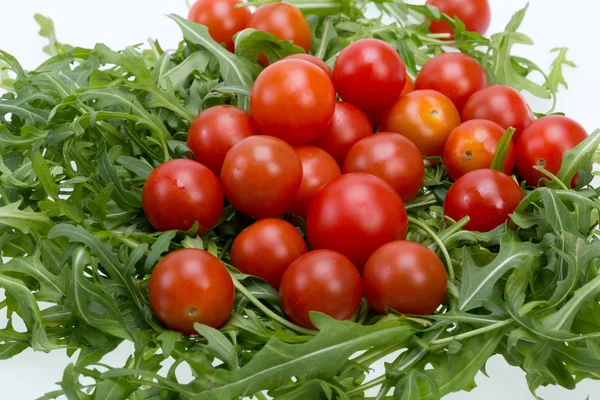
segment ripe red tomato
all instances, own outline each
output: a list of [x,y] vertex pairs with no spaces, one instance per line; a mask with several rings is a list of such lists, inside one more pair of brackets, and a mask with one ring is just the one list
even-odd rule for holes
[[406,237],[408,224],[406,211],[400,196],[384,181],[374,176],[363,173],[352,173],[344,175],[325,186],[312,199],[307,214],[307,238],[312,249],[328,249],[336,251],[349,258],[360,271],[370,255],[382,245],[395,240],[401,240]]
[[438,91],[450,98],[457,108],[460,111],[472,94],[487,86],[487,78],[484,70],[480,64],[472,58],[464,54],[458,53],[444,53],[431,59],[424,64],[417,77],[415,84],[417,90],[429,89]]
[[[578,122],[563,116],[547,116],[532,122],[521,134],[516,144],[517,164],[517,169],[520,176],[525,179],[530,186],[537,186],[539,181],[544,175],[532,167],[537,165],[556,175],[559,171],[562,164],[563,154],[578,145],[588,136],[586,131]],[[576,176],[571,184],[574,188],[576,184]]]
[[335,90],[329,77],[318,66],[302,60],[280,60],[266,68],[258,77],[253,86],[250,98],[250,111],[262,133],[280,138],[292,145],[304,144],[316,139],[325,131],[333,116],[335,108]]
[[269,136],[251,136],[239,142],[228,152],[224,162],[221,174],[221,183],[225,196],[234,207],[244,214],[258,218],[277,217],[288,211],[294,202],[302,180],[302,166],[298,157],[291,146],[279,139]]
[[179,230],[186,231],[193,227],[195,221],[199,222],[198,234],[202,235],[210,231],[219,219],[223,209],[224,201],[219,181],[215,175],[205,166],[192,160],[184,159],[176,159],[164,163],[155,169],[149,176],[143,188],[142,197],[143,209],[147,219],[158,231]]
[[283,274],[290,264],[308,251],[307,246],[301,233],[290,223],[276,218],[267,218],[254,223],[237,236],[232,245],[230,256],[233,266],[244,273],[260,277],[267,281],[272,286],[278,290]]
[[449,98],[438,92],[431,90],[417,90],[400,97],[380,123],[380,130],[398,133],[406,137],[416,145],[424,156],[442,156],[447,138],[453,129],[461,123],[459,112]]
[[194,323],[204,324],[217,329],[224,325],[229,318],[233,308],[235,296],[234,286],[230,275],[226,268],[217,258],[205,251],[198,249],[183,248],[170,253],[159,262],[154,269],[148,283],[148,294],[151,307],[160,320],[170,329],[188,335],[195,335]]
[[232,52],[234,51],[234,44],[232,38],[235,34],[244,29],[251,17],[251,13],[248,7],[238,8],[234,6],[242,2],[239,0],[199,0],[191,7],[188,17],[189,20],[206,26],[213,40],[219,43],[225,43],[227,49]]
[[467,216],[471,217],[469,222],[464,229],[481,232],[488,232],[507,221],[523,198],[523,194],[520,188],[508,175],[491,169],[479,169],[468,173],[457,180],[451,187],[447,193],[444,204],[444,214],[457,221]]
[[291,4],[282,2],[262,5],[251,16],[246,27],[267,32],[272,34],[281,40],[291,40],[296,45],[302,48],[307,52],[311,50],[312,38],[310,29],[301,11]]
[[[483,36],[487,31],[491,21],[491,12],[488,0],[426,0],[428,5],[436,6],[441,12],[447,14],[450,18],[458,17],[464,23],[467,30],[480,33]],[[453,35],[454,31],[448,23],[441,21],[431,21],[430,31],[433,33],[449,33]]]
[[285,312],[292,321],[304,327],[315,329],[310,319],[309,312],[314,311],[326,314],[337,320],[345,320],[351,318],[357,311],[360,305],[362,297],[362,288],[361,277],[354,265],[345,256],[330,250],[317,250],[305,254],[292,263],[284,274],[280,288],[280,295],[281,305]]
[[333,81],[337,92],[344,101],[352,104],[363,110],[374,110],[387,108],[393,104],[403,91],[406,81],[406,69],[403,61],[395,49],[385,42],[377,39],[361,39],[351,44],[341,51],[337,58],[334,66]]
[[303,173],[302,182],[295,201],[290,211],[295,215],[306,219],[306,214],[310,202],[316,193],[324,186],[339,177],[341,174],[340,168],[334,159],[326,151],[314,146],[301,146],[294,149],[301,162]]
[[329,66],[321,59],[313,55],[301,53],[293,54],[284,58],[285,59],[298,59],[302,60],[307,61],[315,65],[324,71],[328,76],[331,80],[333,77],[333,72]]
[[418,243],[407,241],[394,241],[379,248],[368,260],[362,275],[365,296],[373,309],[380,314],[387,314],[386,308],[390,307],[403,314],[428,315],[434,312],[440,305],[445,297],[447,286],[447,278],[444,266],[436,254],[428,248]]
[[364,172],[378,177],[389,183],[405,202],[412,200],[421,189],[425,172],[423,158],[417,147],[409,140],[401,135],[394,133],[379,133],[362,139],[352,147],[345,160],[343,169],[344,173],[357,172]]
[[523,129],[533,121],[534,117],[528,105],[522,95],[514,88],[502,85],[492,85],[478,91],[471,96],[463,108],[461,116],[463,121],[478,119],[486,119],[497,123],[505,129],[513,127],[516,131],[512,141],[516,141]]
[[330,154],[336,161],[339,165],[343,164],[346,155],[353,145],[363,138],[373,134],[373,129],[367,116],[358,108],[350,104],[338,101],[335,105],[334,116],[323,134],[311,144],[324,150]]
[[[498,144],[505,132],[505,129],[493,122],[485,120],[472,120],[463,123],[453,130],[448,139],[445,146],[443,159],[447,170],[451,178],[455,180],[471,171],[479,169],[490,169],[496,150]],[[513,171],[515,163],[515,147],[511,141],[504,163],[504,173],[509,174]]]
[[228,151],[237,143],[241,140],[247,137],[260,134],[251,116],[244,111],[236,107],[228,105],[219,105],[205,110],[193,121],[188,132],[187,143],[188,147],[194,152],[195,160],[210,168],[219,177],[223,162]]

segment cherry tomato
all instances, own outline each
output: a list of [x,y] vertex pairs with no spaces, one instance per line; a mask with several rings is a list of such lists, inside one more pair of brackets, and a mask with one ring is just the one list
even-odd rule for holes
[[302,182],[293,206],[290,211],[295,215],[306,219],[306,214],[310,201],[319,190],[324,186],[339,177],[341,174],[340,168],[334,159],[326,151],[314,146],[301,146],[294,149],[301,162],[303,173]]
[[219,181],[215,175],[205,166],[192,160],[184,159],[176,159],[164,163],[152,171],[143,187],[142,198],[143,209],[147,219],[158,231],[179,230],[186,231],[192,228],[195,222],[199,223],[197,234],[202,235],[210,231],[219,219],[223,209],[224,201]]
[[368,258],[377,248],[391,241],[405,239],[407,232],[407,213],[400,197],[389,184],[377,177],[363,173],[350,173],[344,175],[325,186],[312,199],[307,214],[307,238],[312,249],[328,249],[336,251],[348,258],[361,271]]
[[[472,120],[463,123],[453,130],[446,143],[443,157],[446,168],[451,178],[455,180],[469,172],[478,169],[490,169],[496,150],[498,144],[505,132],[505,129],[493,122],[485,120]],[[513,171],[515,163],[515,147],[511,141],[504,163],[504,173],[509,174]]]
[[[386,114],[389,109],[389,108],[374,110],[369,110],[365,112],[369,119],[369,120],[373,126],[377,125]],[[403,90],[400,96],[403,96],[415,90],[414,85],[411,77],[406,72],[406,82]]]
[[296,45],[302,48],[307,52],[311,50],[312,38],[310,29],[301,11],[294,6],[288,3],[281,2],[262,5],[251,16],[246,27],[267,32],[272,34],[281,40],[291,40]]
[[234,44],[232,38],[235,34],[246,28],[246,26],[251,17],[251,13],[248,7],[238,8],[233,7],[242,2],[239,0],[199,0],[191,7],[188,17],[189,20],[206,26],[213,40],[219,43],[225,43],[227,49],[232,52],[234,51]]
[[290,209],[296,197],[302,181],[302,166],[298,157],[291,146],[279,139],[269,136],[251,136],[239,142],[228,152],[224,162],[221,174],[221,183],[225,196],[234,207],[244,214],[258,218],[278,217]]
[[254,223],[237,236],[232,245],[230,254],[232,265],[239,270],[244,273],[260,277],[267,281],[272,286],[278,290],[282,276],[291,263],[308,251],[307,246],[301,233],[290,223],[276,218],[267,218]]
[[407,241],[394,241],[379,248],[368,260],[362,275],[365,296],[371,307],[380,314],[387,314],[386,308],[390,307],[403,314],[428,315],[434,312],[440,305],[445,297],[447,286],[447,278],[444,266],[436,254],[428,248],[418,243]]
[[516,208],[523,198],[523,194],[519,186],[506,174],[490,169],[480,169],[470,172],[461,177],[451,186],[445,198],[444,207],[445,215],[457,221],[467,216],[471,217],[469,222],[464,229],[481,232],[488,232],[508,221],[510,215]]
[[307,61],[315,65],[324,71],[331,80],[333,77],[333,72],[329,66],[321,59],[313,55],[307,54],[300,53],[294,54],[286,57],[283,59],[298,59],[302,60]]
[[[562,164],[563,154],[578,145],[588,136],[586,131],[578,122],[563,116],[546,116],[531,123],[521,134],[516,144],[517,168],[519,175],[526,180],[528,185],[537,186],[540,178],[545,176],[532,167],[539,166],[556,175],[559,171]],[[577,180],[576,176],[571,184],[575,187]]]
[[418,149],[410,140],[396,133],[379,133],[362,139],[352,147],[345,160],[343,169],[344,173],[355,172],[364,172],[378,177],[389,183],[405,202],[412,200],[421,189],[424,177],[425,171],[422,155]]
[[334,251],[328,250],[317,250],[305,254],[292,263],[284,274],[280,288],[280,294],[281,306],[290,319],[297,324],[307,328],[316,329],[310,319],[309,311],[314,311],[324,313],[337,320],[345,320],[350,318],[358,311],[362,298],[362,288],[361,277],[354,265],[344,256]]
[[458,126],[461,122],[459,113],[450,99],[441,93],[431,90],[417,90],[400,97],[380,123],[380,130],[398,133],[406,137],[416,145],[424,156],[442,156],[447,138],[453,129]]
[[338,101],[335,105],[335,111],[332,119],[325,131],[319,138],[311,143],[311,144],[324,150],[330,154],[336,161],[339,165],[343,164],[346,155],[353,145],[363,138],[373,134],[373,129],[367,116],[358,108],[350,104]]
[[[491,21],[491,12],[488,0],[427,0],[426,4],[437,7],[442,13],[447,14],[450,18],[458,17],[465,25],[466,30],[479,33],[483,36],[487,31]],[[430,31],[433,33],[449,33],[453,35],[454,31],[446,21],[431,21]]]
[[460,111],[472,94],[487,86],[487,78],[484,70],[480,64],[472,58],[466,55],[459,53],[446,53],[437,56],[431,59],[424,64],[417,77],[415,84],[417,90],[429,89],[438,91],[450,98],[457,108]]
[[217,329],[224,325],[229,318],[233,308],[235,296],[234,286],[230,275],[226,268],[217,258],[205,251],[199,249],[183,248],[170,253],[157,264],[152,273],[148,283],[148,291],[149,301],[153,311],[164,324],[170,329],[188,335],[195,335],[194,323],[204,324]]
[[391,106],[401,94],[405,86],[406,80],[406,69],[403,61],[395,49],[385,42],[377,39],[362,39],[354,42],[341,51],[337,58],[334,66],[333,81],[337,92],[344,101],[352,104],[363,110],[374,110],[381,109]]
[[253,86],[250,98],[250,111],[262,133],[280,138],[293,145],[304,144],[316,139],[325,131],[333,116],[335,108],[335,90],[329,77],[318,66],[302,60],[289,59],[279,61],[266,68],[258,77]]
[[516,131],[513,139],[514,143],[523,129],[533,121],[534,117],[528,105],[522,95],[514,88],[502,85],[492,85],[478,91],[471,96],[465,105],[462,111],[462,120],[465,121],[476,119],[486,119],[496,123],[506,129],[513,127]]

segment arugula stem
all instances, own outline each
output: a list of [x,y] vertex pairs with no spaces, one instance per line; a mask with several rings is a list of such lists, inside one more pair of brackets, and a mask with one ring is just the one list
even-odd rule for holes
[[431,345],[437,345],[446,344],[451,342],[455,340],[461,340],[476,336],[490,331],[496,330],[503,327],[508,326],[516,322],[512,319],[508,319],[491,325],[461,334],[440,339],[430,342]]
[[347,392],[345,393],[350,396],[362,393],[372,388],[376,387],[380,385],[386,381],[386,377],[387,376],[383,375],[369,381],[364,384],[353,389]]
[[261,392],[259,392],[255,394],[254,397],[256,397],[257,400],[267,400],[266,396]]
[[438,201],[433,193],[428,194],[428,195],[415,199],[416,200],[406,204],[405,205],[406,210],[409,211],[414,209],[421,208],[421,207],[426,208],[433,205],[438,205]]
[[413,217],[409,216],[408,219],[409,223],[421,229],[427,233],[436,243],[439,247],[444,257],[448,271],[449,275],[450,281],[455,281],[455,275],[451,257],[450,256],[447,249],[442,241],[433,230],[431,230],[428,226],[417,219]]

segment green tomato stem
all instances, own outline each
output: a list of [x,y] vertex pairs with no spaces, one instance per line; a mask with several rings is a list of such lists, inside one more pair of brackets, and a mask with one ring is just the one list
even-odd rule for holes
[[417,219],[409,216],[408,219],[409,223],[421,229],[427,233],[435,242],[439,247],[444,257],[450,280],[451,281],[455,281],[455,275],[451,257],[450,256],[447,249],[442,241],[433,230],[431,230],[428,226]]

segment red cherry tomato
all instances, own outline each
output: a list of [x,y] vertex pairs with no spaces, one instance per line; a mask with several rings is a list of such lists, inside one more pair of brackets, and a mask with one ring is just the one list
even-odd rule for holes
[[471,217],[469,222],[464,229],[481,232],[488,232],[508,221],[510,215],[516,208],[523,198],[523,194],[519,186],[506,174],[490,169],[480,169],[468,173],[461,177],[453,184],[447,193],[444,204],[444,214],[457,221],[467,216]]
[[248,7],[238,8],[234,6],[242,2],[239,0],[199,0],[191,7],[188,17],[189,20],[206,26],[213,40],[219,43],[225,43],[227,49],[232,52],[234,51],[234,44],[232,38],[235,34],[246,28],[246,26],[251,17],[251,13]]
[[307,61],[315,65],[324,71],[331,80],[333,77],[333,72],[329,66],[321,59],[313,55],[307,54],[300,53],[294,54],[286,57],[283,59],[298,59],[302,60]]
[[[487,31],[491,21],[491,12],[488,0],[427,0],[427,5],[435,6],[443,13],[447,14],[450,18],[458,17],[465,25],[466,30],[479,33],[483,36]],[[453,35],[454,32],[450,25],[444,21],[431,21],[430,31],[433,33],[449,33]]]
[[315,329],[310,319],[309,311],[314,311],[324,313],[337,320],[345,320],[351,318],[357,311],[360,305],[362,297],[362,285],[360,275],[354,265],[345,256],[330,250],[317,250],[305,254],[292,263],[284,274],[280,288],[280,298],[282,307],[290,319],[303,327]]
[[363,110],[374,110],[387,108],[395,102],[403,91],[406,81],[406,69],[403,61],[395,49],[385,42],[377,39],[361,39],[347,46],[338,56],[335,63],[333,81],[337,92],[344,101],[352,104]]
[[223,194],[217,177],[205,166],[192,160],[182,159],[177,159],[166,162],[154,169],[147,179],[142,192],[142,202],[145,215],[148,220],[158,231],[179,230],[187,231],[192,228],[195,222],[199,222],[198,234],[202,235],[210,231],[219,219],[224,205]]
[[304,144],[316,139],[325,131],[333,116],[335,108],[335,90],[329,77],[318,67],[306,61],[290,59],[278,61],[265,69],[259,76],[253,86],[250,98],[250,111],[262,133],[280,138],[292,145]]
[[246,27],[267,32],[272,34],[281,40],[291,40],[296,45],[302,48],[307,52],[311,50],[312,38],[310,29],[301,11],[294,6],[288,3],[281,2],[262,5],[251,16]]
[[326,151],[314,146],[301,146],[294,149],[301,162],[303,173],[302,182],[293,206],[290,211],[295,215],[306,219],[306,214],[310,201],[319,190],[324,186],[339,177],[341,174],[340,168],[334,159]]
[[349,258],[360,271],[370,255],[382,245],[395,240],[401,240],[406,237],[408,224],[406,211],[400,196],[384,181],[374,176],[363,173],[352,173],[344,175],[325,186],[313,197],[307,215],[307,238],[312,249],[328,249],[336,251]]
[[281,140],[270,136],[251,136],[236,144],[228,153],[224,162],[221,174],[221,182],[224,194],[231,204],[242,213],[257,218],[264,218],[280,216],[291,208],[302,181],[302,166],[293,148]]
[[[545,176],[532,167],[540,166],[555,175],[559,172],[562,162],[563,154],[578,145],[588,136],[586,131],[578,122],[563,116],[547,116],[532,122],[523,132],[518,139],[516,147],[517,161],[517,169],[521,177],[525,179],[530,186],[537,186],[540,178]],[[570,185],[575,186],[577,180],[576,176]]]
[[425,170],[422,156],[418,149],[410,140],[396,133],[379,133],[362,139],[352,147],[345,160],[343,169],[344,173],[357,172],[364,172],[378,177],[389,183],[405,202],[412,200],[421,189],[424,177]]
[[394,241],[379,248],[368,260],[362,275],[365,296],[373,309],[380,314],[387,314],[386,308],[390,307],[403,314],[429,315],[439,307],[445,297],[447,286],[447,278],[444,266],[436,254],[428,248],[418,243],[407,241]]
[[169,329],[188,335],[195,335],[194,323],[204,324],[217,329],[224,325],[229,318],[233,308],[235,296],[234,286],[230,274],[222,263],[214,256],[203,250],[186,248],[174,251],[162,259],[155,267],[148,282],[148,293],[150,305],[157,316]]

